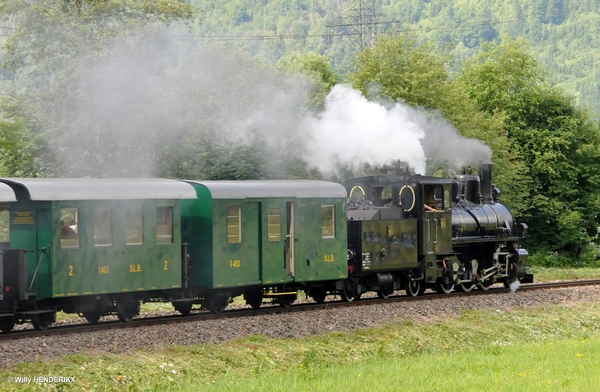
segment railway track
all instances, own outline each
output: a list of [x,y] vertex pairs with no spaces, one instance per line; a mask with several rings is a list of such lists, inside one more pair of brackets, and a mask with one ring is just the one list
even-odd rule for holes
[[[212,314],[200,311],[186,316],[178,315],[155,317],[148,317],[136,319],[129,323],[124,323],[117,321],[106,321],[96,324],[74,324],[54,326],[45,331],[38,331],[31,329],[17,330],[7,334],[0,334],[0,341],[17,340],[46,336],[63,335],[112,329],[137,328],[146,326],[161,325],[173,323],[183,323],[195,321],[246,317],[256,315],[275,314],[297,312],[340,307],[349,307],[412,301],[431,300],[464,296],[492,295],[512,292],[509,288],[499,287],[492,287],[488,290],[475,290],[467,293],[456,291],[449,294],[426,293],[420,296],[414,297],[403,295],[390,296],[386,299],[374,298],[364,298],[353,302],[331,301],[320,304],[312,302],[296,304],[288,308],[277,306],[267,306],[256,309],[234,309],[225,311],[219,314]],[[583,286],[600,285],[600,280],[580,280],[578,281],[567,281],[550,283],[530,284],[521,286],[517,291],[526,291],[543,290]]]

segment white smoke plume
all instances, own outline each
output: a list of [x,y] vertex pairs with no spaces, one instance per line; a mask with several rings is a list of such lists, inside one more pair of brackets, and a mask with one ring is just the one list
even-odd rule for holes
[[200,44],[188,45],[167,32],[156,36],[140,34],[133,43],[116,40],[107,44],[104,57],[88,52],[73,61],[78,77],[54,87],[53,95],[64,101],[61,105],[48,98],[40,103],[38,122],[48,129],[48,148],[54,151],[64,169],[57,174],[72,176],[153,176],[172,175],[163,169],[199,155],[192,147],[206,140],[219,147],[248,144],[256,134],[262,134],[267,145],[265,164],[270,167],[281,165],[269,153],[293,146],[295,151],[307,150],[309,163],[328,174],[334,172],[336,162],[353,167],[365,163],[377,166],[401,160],[408,163],[417,173],[425,174],[427,158],[445,159],[456,166],[481,160],[490,161],[490,149],[479,141],[463,138],[450,123],[423,110],[399,103],[383,104],[367,100],[360,92],[343,85],[336,85],[327,97],[325,111],[313,117],[304,103],[311,86],[300,78],[279,76],[272,67],[226,48]]
[[336,85],[326,99],[326,107],[324,112],[305,121],[301,130],[308,134],[308,149],[311,153],[311,163],[324,172],[334,172],[337,161],[355,166],[365,163],[372,165],[384,165],[399,159],[409,164],[417,174],[425,174],[427,157],[443,160],[456,167],[481,160],[491,162],[491,149],[480,141],[462,137],[453,125],[441,118],[405,104],[397,103],[390,106],[367,100],[360,92],[343,85]]
[[521,284],[522,283],[518,280],[514,280],[516,281],[511,282],[509,286],[510,286],[511,293],[515,293],[519,288]]

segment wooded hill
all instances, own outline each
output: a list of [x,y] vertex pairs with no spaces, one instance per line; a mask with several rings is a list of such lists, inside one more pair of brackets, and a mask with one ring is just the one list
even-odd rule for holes
[[[513,38],[523,36],[531,47],[531,52],[539,63],[550,73],[552,82],[569,93],[583,106],[593,108],[595,112],[600,112],[600,1],[590,0],[347,0],[191,0],[200,10],[200,18],[194,22],[195,33],[203,39],[226,40],[224,36],[233,37],[226,42],[272,59],[277,59],[291,50],[314,50],[331,58],[333,63],[344,70],[349,67],[351,59],[361,47],[356,44],[357,36],[351,35],[359,27],[349,26],[327,29],[328,24],[357,23],[358,6],[363,3],[363,21],[394,22],[365,26],[383,32],[396,25],[400,31],[410,30],[422,41],[431,40],[440,51],[452,54],[459,65],[464,59],[473,57],[480,48],[480,42],[497,40],[505,34]],[[372,4],[377,17],[369,19],[369,8]],[[335,34],[330,38],[325,36]]]

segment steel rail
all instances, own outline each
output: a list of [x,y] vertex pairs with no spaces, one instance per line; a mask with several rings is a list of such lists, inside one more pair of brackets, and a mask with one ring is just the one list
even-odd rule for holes
[[[131,328],[198,321],[245,317],[268,314],[277,314],[342,307],[366,306],[378,304],[387,304],[395,302],[403,302],[452,298],[464,296],[491,295],[510,293],[512,289],[501,287],[492,287],[487,291],[478,289],[468,292],[455,291],[449,294],[427,293],[414,297],[407,295],[392,295],[386,299],[374,298],[365,298],[349,302],[345,302],[338,300],[328,301],[324,303],[299,303],[289,307],[267,306],[256,309],[237,309],[227,310],[217,314],[212,314],[205,311],[194,311],[189,316],[177,315],[153,317],[144,317],[136,319],[128,323],[117,321],[106,321],[95,324],[81,323],[83,324],[59,325],[52,327],[45,331],[40,331],[29,329],[19,330],[4,334],[0,334],[0,341],[15,340],[45,336],[63,335],[114,329]],[[540,290],[557,289],[570,287],[600,285],[600,280],[581,280],[577,281],[568,281],[521,285],[516,292]]]

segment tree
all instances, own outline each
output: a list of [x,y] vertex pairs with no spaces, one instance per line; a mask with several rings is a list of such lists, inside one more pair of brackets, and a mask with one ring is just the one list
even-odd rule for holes
[[[514,149],[503,128],[504,118],[502,113],[490,112],[480,109],[470,97],[468,88],[452,79],[446,69],[450,60],[448,56],[438,54],[430,44],[419,44],[412,35],[403,33],[394,35],[380,35],[372,47],[359,54],[355,62],[356,70],[347,76],[355,87],[374,98],[380,97],[394,101],[403,101],[413,106],[427,108],[431,116],[440,115],[456,127],[462,137],[481,140],[489,146],[493,153],[491,158],[495,165],[494,172],[494,182],[504,191],[503,200],[518,211],[524,206],[519,202],[523,196],[525,181],[521,173],[523,163],[515,157]],[[456,139],[450,131],[440,140],[427,139],[423,144],[428,157],[428,171],[437,175],[451,175],[456,172],[456,168],[448,168],[447,161],[468,153],[464,148],[460,153],[449,148],[449,138]],[[434,151],[432,145],[441,146]]]
[[14,122],[0,121],[0,176],[17,177],[37,177],[38,169],[34,155],[40,150],[39,144],[31,134],[23,122],[17,118]]
[[[108,161],[122,161],[120,165],[124,174],[140,174],[124,162],[135,154],[142,144],[149,143],[152,139],[124,141],[117,136],[122,130],[114,119],[98,122],[102,114],[96,105],[88,105],[90,92],[102,90],[103,84],[88,77],[104,72],[118,81],[120,69],[99,68],[112,53],[122,57],[126,53],[149,49],[149,41],[156,48],[165,43],[164,27],[172,23],[187,20],[193,16],[195,10],[183,1],[145,0],[106,1],[94,0],[45,0],[37,1],[3,0],[0,4],[0,13],[16,22],[16,29],[6,41],[3,65],[13,83],[9,98],[2,102],[4,117],[18,116],[25,119],[32,134],[47,142],[49,148],[40,151],[39,158],[41,175],[108,175],[104,167]],[[162,68],[163,59],[159,58],[145,65],[141,71]],[[111,99],[121,105],[123,97],[111,96],[106,92],[104,103]],[[129,108],[132,116],[136,115],[135,109],[145,102],[134,102]],[[81,149],[81,136],[89,142],[90,149]]]
[[358,89],[366,96],[372,98],[382,97],[396,101],[400,99],[413,106],[420,106],[431,109],[440,107],[439,100],[446,96],[449,80],[445,65],[447,58],[436,54],[434,48],[428,43],[419,44],[414,36],[404,33],[399,34],[379,35],[372,48],[367,48],[356,56],[354,63],[355,71],[348,74],[348,79],[354,87]]
[[551,86],[546,74],[528,52],[524,39],[513,40],[504,36],[500,44],[486,44],[481,54],[464,68],[460,80],[467,88],[471,97],[481,109],[491,114],[501,112],[505,115],[505,129],[519,159],[523,160],[529,184],[524,202],[526,208],[520,212],[518,218],[527,222],[531,229],[531,244],[534,249],[558,252],[576,258],[586,253],[589,244],[597,238],[600,212],[599,192],[600,178],[600,153],[598,149],[600,134],[598,124],[591,120],[587,112],[579,108],[561,91]]
[[338,83],[339,77],[333,69],[329,60],[324,56],[314,52],[305,53],[291,52],[280,59],[278,63],[278,67],[286,71],[302,75],[311,86],[309,95],[307,99],[308,106],[315,110],[323,109],[325,98],[329,93],[335,84]]

